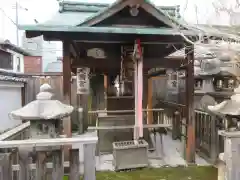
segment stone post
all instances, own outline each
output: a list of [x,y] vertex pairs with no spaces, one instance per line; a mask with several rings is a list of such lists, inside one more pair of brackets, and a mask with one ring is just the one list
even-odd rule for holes
[[[219,179],[230,180],[239,180],[240,178],[240,155],[239,157],[240,151],[240,131],[234,131],[230,132],[226,131],[221,131],[220,130],[219,135],[224,136],[225,140],[224,141],[224,153],[219,155],[220,162],[218,167],[219,173]],[[224,166],[225,163],[225,168]],[[223,177],[224,175],[224,179]]]

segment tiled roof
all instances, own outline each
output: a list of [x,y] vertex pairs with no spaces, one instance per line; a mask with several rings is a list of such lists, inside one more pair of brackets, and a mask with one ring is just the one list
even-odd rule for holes
[[5,81],[20,82],[26,82],[27,80],[25,78],[21,77],[21,74],[14,73],[10,71],[2,69],[0,69],[0,81]]
[[[214,53],[215,52],[210,51],[210,49],[206,47],[204,47],[201,43],[201,45],[196,44],[194,47],[194,59],[199,59],[197,60],[206,59],[211,59],[216,57]],[[169,55],[170,59],[172,57],[184,57],[185,55],[185,49],[180,49],[182,50],[177,50],[177,51]]]
[[[49,25],[58,25],[75,26],[82,23],[83,22],[87,19],[95,15],[100,11],[101,11],[108,8],[111,4],[91,3],[73,2],[65,1],[59,3],[59,11],[57,14],[53,16],[53,18],[45,22],[44,24]],[[159,6],[161,7],[156,7],[164,12],[169,14],[167,15],[177,18],[181,17],[179,12],[180,8],[179,6]]]
[[7,76],[5,75],[0,75],[0,81],[7,81],[20,82],[26,82],[26,79],[18,77]]
[[27,56],[31,56],[31,54],[26,50],[20,47],[15,45],[16,44],[12,44],[9,40],[4,40],[0,39],[0,48],[5,49],[9,49],[20,54]]

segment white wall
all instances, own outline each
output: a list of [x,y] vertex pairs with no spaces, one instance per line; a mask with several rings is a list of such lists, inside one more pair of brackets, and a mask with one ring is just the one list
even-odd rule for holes
[[23,86],[23,83],[10,82],[6,81],[0,81],[0,124],[0,133],[10,128],[12,128],[18,125],[19,124],[21,124],[21,121],[9,119],[9,113],[12,111],[22,107],[21,92],[21,86]]

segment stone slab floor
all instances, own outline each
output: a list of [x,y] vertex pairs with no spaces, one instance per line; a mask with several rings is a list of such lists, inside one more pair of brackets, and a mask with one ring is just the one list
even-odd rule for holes
[[[186,162],[182,157],[181,146],[181,142],[177,140],[172,140],[171,136],[169,135],[163,135],[163,143],[164,157],[161,159],[157,159],[151,158],[153,155],[153,153],[149,153],[149,161],[150,167],[157,168],[165,166],[173,167],[182,166],[187,166]],[[106,155],[96,156],[96,170],[99,171],[113,171],[114,169],[113,164],[112,166],[113,156],[112,154],[104,154]],[[80,161],[80,169],[82,173],[84,171],[83,166],[84,159],[83,152],[83,145],[81,144],[77,144],[72,147],[74,148],[79,148],[80,150],[80,155],[79,153]],[[211,164],[209,164],[203,159],[196,154],[196,164],[200,166],[208,166]],[[90,132],[80,136],[97,136],[96,132]]]

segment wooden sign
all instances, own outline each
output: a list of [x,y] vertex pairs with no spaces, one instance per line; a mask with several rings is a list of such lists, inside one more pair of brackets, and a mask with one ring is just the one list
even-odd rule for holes
[[77,94],[88,94],[89,92],[89,77],[90,69],[85,67],[83,68],[77,68]]
[[87,51],[87,55],[88,57],[92,57],[98,59],[105,59],[106,58],[105,51],[103,49],[97,48],[93,48],[91,49],[90,49]]

